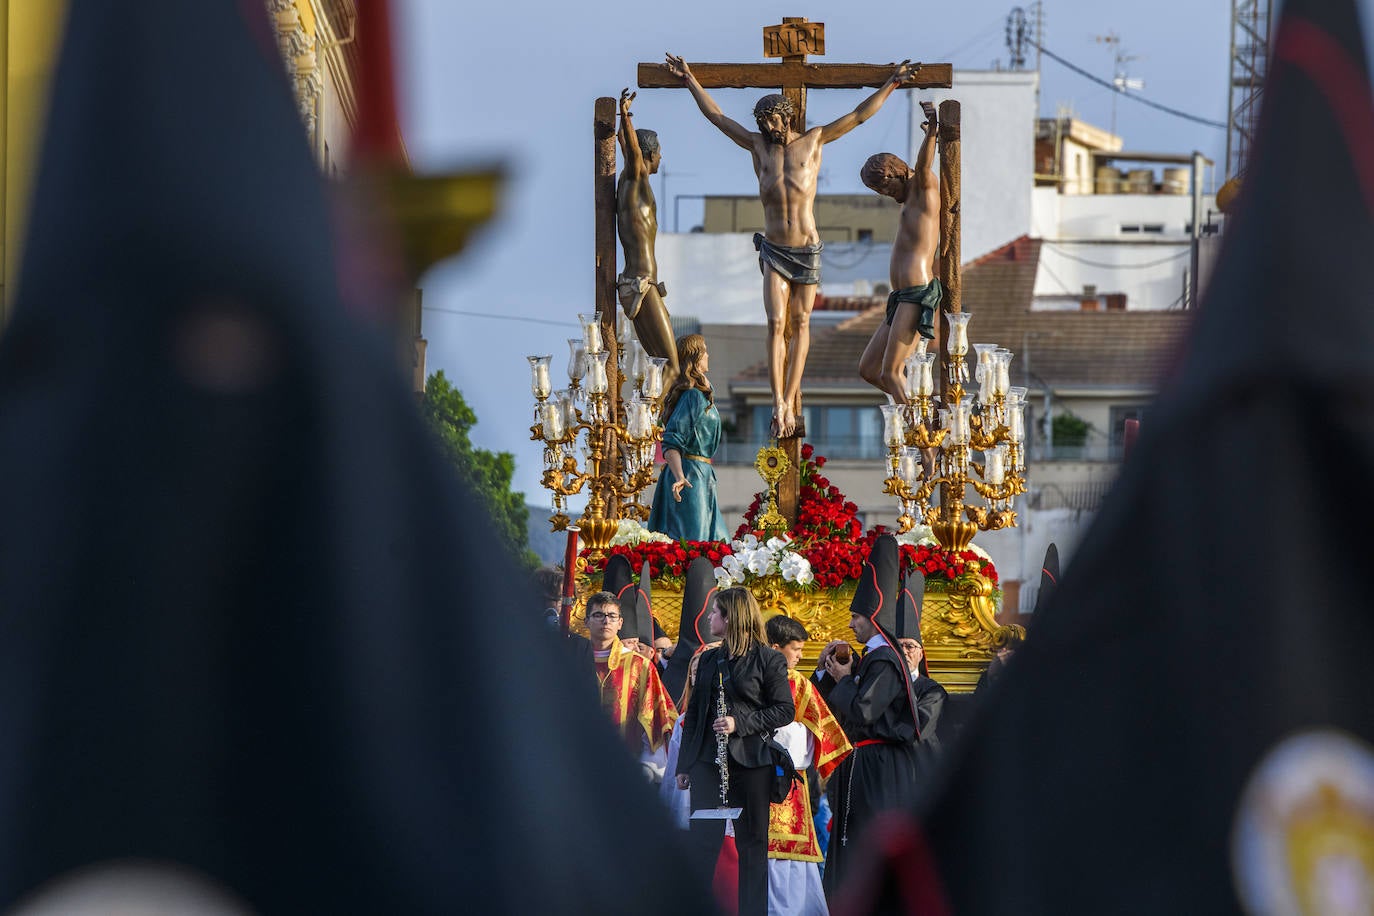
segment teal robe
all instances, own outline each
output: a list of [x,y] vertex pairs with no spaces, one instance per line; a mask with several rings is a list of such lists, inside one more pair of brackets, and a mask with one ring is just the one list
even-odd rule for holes
[[670,467],[664,466],[656,489],[647,528],[680,540],[703,541],[721,541],[729,538],[718,506],[716,475],[711,464],[686,456],[713,457],[719,445],[721,434],[721,421],[717,410],[700,390],[693,388],[683,391],[664,427],[663,450],[677,450],[682,456],[682,470],[690,486],[683,490],[681,503],[674,500],[672,488],[675,479]]

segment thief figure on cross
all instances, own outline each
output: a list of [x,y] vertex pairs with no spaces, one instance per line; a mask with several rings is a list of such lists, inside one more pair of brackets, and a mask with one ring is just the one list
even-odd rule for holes
[[768,366],[774,406],[771,433],[776,438],[791,436],[796,428],[801,382],[809,344],[809,320],[819,282],[821,244],[813,212],[823,145],[841,137],[876,114],[895,88],[914,77],[921,65],[902,61],[883,85],[853,111],[824,126],[808,129],[797,123],[795,106],[785,95],[773,94],[760,99],[754,110],[759,132],[751,131],[724,115],[681,57],[668,54],[665,67],[686,84],[705,117],[735,143],[752,154],[764,215],[764,232],[754,236],[763,275],[763,299],[768,322]]

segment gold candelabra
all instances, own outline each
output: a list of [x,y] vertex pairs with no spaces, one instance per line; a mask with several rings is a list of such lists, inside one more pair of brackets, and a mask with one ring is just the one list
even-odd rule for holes
[[[543,486],[553,494],[553,531],[565,530],[571,521],[566,512],[568,497],[589,490],[585,512],[577,523],[583,543],[593,551],[605,551],[614,535],[620,517],[648,518],[650,508],[640,502],[640,495],[653,481],[654,443],[661,438],[662,428],[658,423],[667,359],[648,356],[639,342],[629,336],[629,323],[624,321],[617,364],[607,367],[610,354],[602,339],[600,313],[579,316],[583,335],[569,339],[568,388],[553,392],[550,374],[551,355],[528,357],[535,405],[531,439],[544,442]],[[616,412],[608,368],[619,368],[618,377],[630,381],[633,395],[621,402],[622,409]]]
[[[964,393],[969,380],[968,312],[946,313],[948,364],[941,406],[937,404],[935,386],[937,353],[928,352],[924,338],[905,365],[905,403],[882,406],[884,441],[888,449],[888,472],[883,491],[900,500],[899,531],[910,531],[920,520],[929,525],[940,544],[950,550],[964,550],[977,532],[1015,526],[1014,496],[1025,492],[1025,389],[1009,385],[1012,352],[992,344],[973,344],[975,394]],[[985,502],[970,506],[965,501],[968,486]],[[974,462],[974,453],[981,453],[982,464]]]

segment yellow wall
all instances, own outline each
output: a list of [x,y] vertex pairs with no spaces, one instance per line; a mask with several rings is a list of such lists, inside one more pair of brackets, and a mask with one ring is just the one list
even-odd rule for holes
[[22,247],[22,239],[42,131],[48,92],[67,6],[66,0],[0,0],[0,56],[0,77],[3,81],[0,118],[0,180],[0,209],[3,213],[3,235],[0,240],[3,257],[0,305],[0,318],[7,318]]

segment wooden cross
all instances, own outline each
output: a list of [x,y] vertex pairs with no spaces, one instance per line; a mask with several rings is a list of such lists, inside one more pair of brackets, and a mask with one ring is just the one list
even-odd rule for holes
[[[806,132],[806,93],[809,88],[881,88],[892,74],[895,64],[816,64],[807,62],[808,53],[824,54],[824,23],[810,23],[804,17],[784,17],[782,25],[764,27],[764,56],[780,58],[779,63],[730,64],[688,63],[702,88],[735,88],[780,89],[796,108],[795,131]],[[898,88],[949,88],[952,84],[952,64],[923,64],[915,75],[902,83]],[[640,63],[637,72],[639,88],[684,88],[683,80],[673,75],[663,63]]]
[[[689,62],[688,66],[703,88],[779,89],[795,108],[794,131],[806,133],[806,95],[808,89],[836,89],[881,88],[891,76],[896,64],[809,64],[807,54],[825,54],[824,23],[812,23],[803,17],[784,17],[780,25],[764,27],[764,57],[779,58],[779,63],[723,64]],[[954,181],[941,189],[944,207],[941,279],[955,281],[952,290],[947,282],[947,306],[958,312],[958,131],[959,117],[957,101],[943,103],[940,116],[951,115],[952,131],[941,131],[941,175],[946,175],[945,137],[952,137]],[[793,405],[798,420],[796,433],[778,442],[792,463],[789,472],[778,484],[778,507],[790,526],[796,522],[800,485],[799,471],[801,446],[805,433],[799,404]],[[948,88],[952,86],[952,63],[922,63],[918,71],[897,88]],[[661,63],[639,63],[637,74],[639,88],[685,88],[684,82]]]

